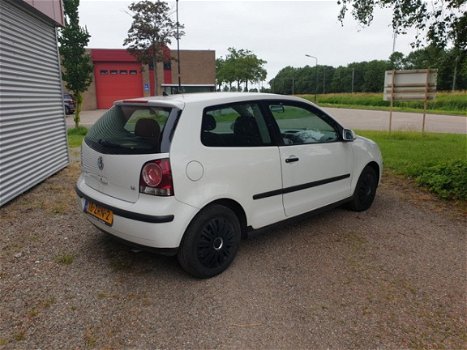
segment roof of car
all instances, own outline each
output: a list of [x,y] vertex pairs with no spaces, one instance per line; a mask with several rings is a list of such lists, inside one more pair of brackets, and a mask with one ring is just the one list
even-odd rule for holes
[[265,99],[276,99],[299,100],[304,100],[297,97],[280,95],[267,93],[233,92],[208,92],[204,93],[197,93],[177,94],[166,96],[151,96],[125,100],[120,102],[129,103],[136,102],[134,103],[143,102],[179,105],[183,105],[187,103],[207,102],[222,103],[226,103],[236,101],[241,101]]

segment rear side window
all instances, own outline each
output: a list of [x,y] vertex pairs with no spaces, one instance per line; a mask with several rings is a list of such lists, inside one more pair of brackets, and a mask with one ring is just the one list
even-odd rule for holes
[[108,110],[94,125],[89,131],[85,138],[85,142],[94,149],[102,153],[115,154],[142,154],[168,152],[168,150],[161,150],[161,144],[167,131],[166,126],[173,110],[171,108],[147,106],[117,105]]
[[214,147],[247,147],[268,146],[272,144],[270,134],[266,123],[258,103],[236,103],[233,104],[211,107],[204,111],[202,120],[201,141],[205,146]]

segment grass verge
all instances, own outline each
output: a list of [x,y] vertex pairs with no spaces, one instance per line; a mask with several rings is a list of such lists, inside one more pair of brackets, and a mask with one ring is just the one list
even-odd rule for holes
[[371,139],[378,143],[382,153],[385,167],[398,174],[407,176],[414,179],[420,185],[427,188],[438,196],[444,199],[467,201],[467,135],[443,134],[404,132],[395,132],[391,133],[380,131],[358,131],[358,134]]
[[67,130],[68,138],[68,146],[71,147],[79,147],[81,144],[84,137],[87,133],[88,129],[82,126],[81,126],[77,128],[71,128]]
[[[317,96],[317,102],[320,106],[327,107],[362,109],[390,110],[390,101],[383,101],[383,93],[340,93],[338,94],[322,94]],[[436,114],[456,115],[467,116],[467,91],[458,91],[456,92],[438,92],[435,100],[428,102],[427,113]],[[396,101],[394,104],[394,111],[410,112],[414,112],[418,113],[423,112],[423,101]],[[314,102],[314,95],[301,95],[304,98]]]

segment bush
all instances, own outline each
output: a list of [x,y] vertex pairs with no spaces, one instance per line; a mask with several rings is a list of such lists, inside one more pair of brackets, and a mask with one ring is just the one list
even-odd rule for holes
[[452,199],[467,200],[467,160],[458,160],[442,164],[425,168],[421,172],[416,178],[417,183],[428,188],[442,198],[447,199]]

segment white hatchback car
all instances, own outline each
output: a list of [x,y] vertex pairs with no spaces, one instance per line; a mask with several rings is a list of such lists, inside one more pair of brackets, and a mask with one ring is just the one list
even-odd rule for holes
[[359,211],[368,209],[372,204],[382,171],[382,159],[378,146],[368,139],[357,137],[312,103],[295,97],[255,93],[204,93],[142,98],[116,102],[90,129],[82,144],[81,158],[82,170],[76,189],[81,201],[82,209],[93,224],[103,231],[134,244],[158,249],[161,253],[177,255],[181,266],[192,275],[202,278],[211,277],[224,271],[235,257],[241,239],[251,230],[260,228],[319,209],[347,203],[351,209]]

